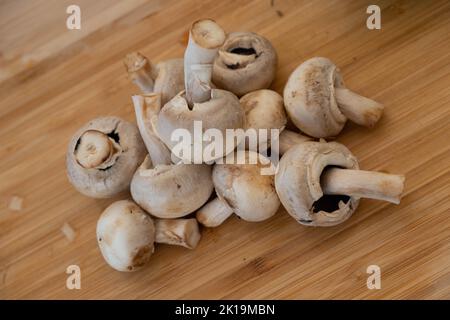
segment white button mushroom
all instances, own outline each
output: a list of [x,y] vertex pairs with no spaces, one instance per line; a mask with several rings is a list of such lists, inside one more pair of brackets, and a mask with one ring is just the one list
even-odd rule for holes
[[184,89],[184,80],[183,59],[171,59],[166,61],[160,62],[155,66],[144,56],[138,52],[134,52],[127,55],[124,60],[124,64],[130,78],[140,89],[144,94],[153,93],[157,93],[161,94],[161,103],[164,104]]
[[320,57],[316,57],[308,60],[301,64],[290,76],[284,89],[284,99],[288,115],[296,126],[302,131],[311,136],[318,138],[332,137],[338,135],[344,126],[347,118],[360,125],[369,127],[373,127],[380,118],[383,111],[383,105],[352,92],[344,87],[342,78],[337,67],[328,59]]
[[230,91],[239,96],[241,96],[255,90],[268,88],[272,82],[275,76],[277,63],[277,55],[275,49],[267,39],[260,35],[249,32],[235,32],[228,35],[226,41],[220,49],[218,55],[214,61],[213,74],[213,82],[220,88]]
[[183,219],[169,220],[157,219],[155,221],[143,210],[132,201],[128,200],[122,200],[115,202],[106,208],[100,217],[97,223],[97,240],[102,254],[107,263],[116,270],[129,272],[138,270],[144,266],[149,260],[154,251],[154,242],[183,246],[192,249],[196,247],[201,237],[196,219]]
[[136,172],[132,180],[130,189],[133,199],[144,209],[152,215],[161,218],[175,218],[182,217],[200,208],[209,198],[213,190],[213,185],[211,175],[211,167],[205,164],[196,165],[179,163],[180,164],[159,165],[154,167],[148,155]]
[[126,190],[129,186],[134,173],[139,165],[145,157],[145,147],[135,125],[116,117],[103,117],[94,119],[81,128],[77,132],[72,138],[69,144],[66,156],[66,164],[68,177],[73,186],[80,192],[88,196],[96,198],[104,198],[111,197],[120,192]]
[[[211,99],[205,103],[195,103],[191,110],[182,92],[165,105],[159,114],[156,129],[159,137],[166,145],[171,150],[180,145],[179,141],[173,140],[172,135],[175,130],[184,129],[190,133],[191,140],[182,142],[194,146],[191,153],[187,153],[180,154],[176,152],[174,155],[187,162],[196,163],[195,159],[197,159],[201,156],[202,161],[207,163],[220,158],[233,151],[241,141],[237,141],[236,145],[230,143],[226,143],[226,139],[223,139],[223,144],[216,147],[212,153],[205,152],[212,142],[203,140],[199,148],[195,147],[196,140],[195,127],[195,121],[201,122],[203,133],[209,129],[219,130],[224,138],[226,135],[226,129],[242,129],[245,121],[245,115],[237,97],[233,94],[223,90],[211,89]],[[195,154],[196,150],[200,150],[201,154]],[[214,141],[214,145],[219,142]]]
[[257,145],[251,145],[247,139],[246,143],[249,150],[257,152],[262,152],[271,146],[271,141],[272,137],[270,131],[272,129],[277,129],[281,132],[278,138],[279,146],[278,154],[282,154],[292,146],[296,144],[311,140],[311,138],[289,130],[285,129],[287,121],[284,107],[283,98],[277,92],[266,89],[262,89],[248,93],[239,100],[246,114],[245,130],[252,128],[258,130],[263,129],[267,130],[267,135],[258,133]]
[[296,219],[299,223],[310,226],[333,226],[341,223],[348,219],[356,209],[361,197],[376,199],[398,203],[404,187],[404,176],[364,171],[360,171],[357,160],[346,147],[337,142],[307,142],[294,146],[285,153],[279,163],[279,169],[275,177],[276,190],[282,203],[290,215]]
[[[191,28],[189,42],[185,55],[185,86],[186,92],[181,92],[163,106],[158,115],[156,126],[156,131],[161,140],[173,151],[174,146],[179,145],[179,141],[172,141],[172,135],[175,130],[186,129],[194,140],[194,121],[201,121],[203,131],[210,129],[218,130],[225,136],[226,129],[236,129],[243,128],[245,116],[238,99],[233,93],[218,89],[211,89],[211,80],[212,64],[215,54],[225,38],[223,30],[213,20],[201,20],[194,23]],[[234,146],[224,140],[221,149],[217,148],[212,154],[202,152],[212,143],[208,141],[201,141],[202,162],[209,162],[222,157],[234,150]],[[175,154],[180,158],[188,162],[196,162],[197,156],[192,152],[188,154]],[[193,145],[195,141],[187,141],[188,145]]]
[[[215,227],[223,223],[233,212],[244,220],[252,222],[257,222],[265,220],[273,216],[278,210],[280,203],[274,185],[274,175],[261,175],[261,169],[271,162],[260,154],[250,151],[245,151],[243,159],[245,159],[245,164],[216,164],[213,169],[212,177],[217,197],[198,210],[196,214],[197,220],[206,227]],[[255,161],[254,165],[250,160],[252,157]],[[234,154],[237,158],[239,152]]]
[[115,202],[105,209],[98,221],[97,226],[97,240],[103,257],[110,266],[119,271],[133,271],[137,270],[146,264],[149,260],[154,251],[155,227],[152,218],[147,214],[132,201],[123,200]]
[[[151,94],[142,96],[138,95],[132,97],[136,113],[137,122],[149,154],[136,172],[131,183],[131,195],[136,202],[149,213],[155,216],[165,218],[175,218],[187,215],[202,206],[208,199],[213,189],[210,167],[204,164],[196,165],[179,163],[175,165],[171,162],[170,152],[155,133],[154,122],[158,114],[160,106],[160,94]],[[199,186],[198,181],[203,181]]]

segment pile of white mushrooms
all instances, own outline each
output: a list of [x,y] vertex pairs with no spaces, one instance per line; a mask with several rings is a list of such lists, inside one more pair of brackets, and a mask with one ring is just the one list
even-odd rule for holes
[[[383,105],[346,89],[338,69],[329,59],[316,57],[306,61],[296,68],[287,81],[283,95],[268,89],[276,74],[277,54],[270,42],[261,35],[248,32],[236,32],[228,34],[214,20],[206,19],[192,23],[184,59],[174,59],[154,64],[138,52],[128,54],[124,61],[129,77],[142,91],[132,97],[137,125],[116,117],[101,117],[90,121],[73,136],[67,151],[66,163],[69,180],[78,191],[92,198],[109,198],[129,189],[132,199],[116,201],[105,209],[97,222],[97,241],[104,258],[109,265],[118,271],[136,271],[146,264],[154,251],[154,242],[183,246],[193,250],[201,238],[198,222],[206,227],[217,227],[234,213],[243,220],[254,222],[262,221],[274,216],[282,204],[290,215],[304,226],[334,226],[347,220],[357,208],[361,198],[378,199],[398,204],[404,187],[404,176],[359,170],[358,160],[345,146],[337,142],[326,142],[323,138],[332,139],[339,134],[348,119],[360,125],[373,127],[382,115]],[[258,154],[263,161],[252,164],[229,164],[217,161],[236,151],[225,146],[222,154],[216,154],[200,164],[192,164],[174,159],[172,152],[174,145],[170,135],[177,127],[193,131],[193,123],[198,120],[203,122],[203,130],[214,128],[224,133],[226,129],[279,129],[279,152],[282,156],[275,175],[261,175],[261,168],[268,159]],[[245,158],[253,156],[262,149],[269,149],[273,141],[268,138],[258,143],[259,148],[246,144]],[[303,134],[286,129],[288,118]]]

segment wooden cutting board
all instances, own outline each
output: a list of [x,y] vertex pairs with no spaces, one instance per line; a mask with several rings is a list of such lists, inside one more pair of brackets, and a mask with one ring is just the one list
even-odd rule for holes
[[[0,5],[0,298],[135,298],[142,299],[165,298],[438,298],[450,299],[450,1],[308,1],[292,0],[236,1],[117,0],[77,1],[81,8],[81,30],[66,29],[67,7],[72,1],[25,1],[5,0]],[[107,266],[100,255],[95,236],[96,221],[103,209],[115,200],[129,198],[128,193],[106,200],[94,200],[77,193],[67,181],[64,160],[67,143],[76,129],[92,118],[103,115],[116,115],[134,122],[130,96],[137,91],[127,78],[121,61],[126,53],[138,50],[155,61],[182,56],[190,23],[205,16],[215,19],[228,31],[244,30],[257,32],[271,40],[279,55],[279,68],[272,88],[280,93],[289,75],[302,61],[314,56],[327,56],[340,67],[349,88],[385,104],[385,115],[372,131],[349,123],[337,140],[347,145],[360,161],[360,168],[406,174],[406,190],[400,206],[366,199],[348,222],[334,228],[310,228],[299,225],[282,209],[270,220],[260,223],[248,223],[233,217],[219,228],[203,230],[202,242],[195,251],[159,244],[150,264],[137,273],[119,273]],[[81,271],[81,290],[66,289],[66,267],[77,264]],[[366,9],[372,3],[381,7],[381,30],[368,30]],[[369,265],[378,265],[381,271],[381,289],[369,290],[366,285]],[[75,232],[71,242],[60,230],[67,223]]]

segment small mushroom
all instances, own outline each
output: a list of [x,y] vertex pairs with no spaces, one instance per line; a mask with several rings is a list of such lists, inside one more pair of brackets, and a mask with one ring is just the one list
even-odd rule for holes
[[153,216],[161,218],[175,218],[182,217],[200,208],[209,198],[213,190],[213,185],[211,175],[211,167],[205,164],[196,165],[179,163],[175,164],[153,166],[150,157],[147,156],[144,161],[135,173],[131,183],[130,191],[134,201]]
[[72,138],[67,149],[66,160],[67,173],[69,180],[78,191],[88,196],[96,198],[106,198],[111,197],[128,188],[134,173],[139,165],[145,157],[145,147],[135,125],[119,118],[115,117],[101,117],[90,121],[80,129],[77,132]]
[[282,203],[290,215],[303,225],[312,226],[333,226],[341,223],[348,219],[357,208],[360,198],[369,198],[387,201],[398,204],[404,187],[404,176],[359,170],[358,161],[345,146],[336,142],[314,142],[310,141],[294,146],[285,153],[279,163],[279,169],[275,177],[275,184],[277,192]]
[[224,44],[220,49],[214,62],[212,79],[215,85],[219,87],[232,92],[238,96],[241,96],[255,90],[268,88],[271,84],[276,74],[277,58],[277,54],[270,41],[260,35],[249,32],[235,32],[229,34]]
[[[258,138],[252,141],[259,143],[255,146],[248,138],[246,141],[246,148],[252,151],[259,152],[264,151],[272,145],[271,141],[274,138],[269,130],[277,129],[281,132],[278,138],[278,143],[275,147],[280,149],[275,151],[273,145],[271,152],[276,152],[282,154],[293,145],[303,142],[311,140],[311,138],[289,130],[285,129],[287,121],[284,107],[283,98],[277,92],[266,89],[262,89],[248,93],[241,98],[240,102],[245,112],[246,116],[245,129],[247,130],[251,128],[256,129]],[[261,129],[267,130],[267,134],[262,134],[264,133]]]
[[368,127],[373,127],[380,118],[383,111],[383,105],[372,100],[361,96],[345,88],[339,69],[328,59],[320,57],[316,57],[308,60],[301,64],[290,76],[284,89],[284,99],[288,115],[296,126],[302,131],[311,136],[318,138],[332,137],[338,135],[345,125],[347,118],[360,125]]
[[196,247],[201,237],[197,222],[193,219],[184,219],[170,220],[156,219],[155,221],[143,210],[135,203],[130,200],[121,200],[113,203],[104,210],[97,223],[97,240],[102,254],[107,263],[116,270],[129,272],[138,270],[144,266],[149,260],[154,251],[154,242],[183,246],[191,249]]
[[[173,153],[173,148],[179,145],[180,141],[174,141],[172,135],[175,130],[186,129],[193,140],[197,138],[194,130],[196,121],[201,122],[203,132],[209,129],[219,130],[225,136],[226,129],[238,129],[244,126],[245,115],[237,97],[229,91],[211,88],[211,78],[212,64],[215,54],[225,37],[222,28],[211,20],[201,20],[194,23],[191,28],[189,42],[185,55],[185,89],[164,105],[158,115],[155,129],[160,138]],[[190,163],[198,163],[198,157],[194,154],[197,150],[201,151],[201,162],[209,162],[220,158],[234,150],[234,145],[223,143],[222,148],[207,154],[202,151],[212,143],[208,141],[201,141],[199,150],[195,145],[196,141],[186,141],[190,145],[194,145],[194,152],[187,154],[174,154],[180,158]]]
[[151,63],[145,56],[138,52],[134,52],[127,55],[124,60],[124,64],[130,78],[140,89],[144,94],[155,93],[161,94],[161,103],[164,104],[172,98],[184,88],[184,80],[183,59],[172,59],[153,65]]
[[136,271],[145,265],[149,260],[154,251],[155,229],[154,223],[151,217],[147,214],[133,202],[128,200],[121,200],[113,203],[104,210],[97,223],[97,240],[103,257],[110,266],[119,271]]
[[[212,177],[217,197],[198,210],[196,214],[197,220],[206,227],[215,227],[223,223],[233,212],[244,220],[252,222],[259,222],[270,218],[278,211],[280,204],[274,185],[274,175],[261,175],[261,169],[271,162],[268,159],[255,152],[250,151],[246,151],[242,153],[241,161],[237,160],[232,162],[241,164],[215,164],[213,170]],[[239,151],[233,154],[239,159]]]

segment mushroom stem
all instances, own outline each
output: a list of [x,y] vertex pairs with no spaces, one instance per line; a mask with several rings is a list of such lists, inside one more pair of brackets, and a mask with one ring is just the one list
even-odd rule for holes
[[201,208],[197,211],[196,216],[198,222],[207,227],[216,227],[220,225],[229,217],[233,214],[233,209],[230,207],[223,201],[218,198],[215,198],[207,203]]
[[154,76],[152,72],[153,68],[150,62],[146,57],[141,54],[137,52],[132,52],[134,53],[127,54],[124,60],[124,64],[127,70],[129,76],[133,83],[137,85],[143,93],[149,93],[153,92],[154,86]]
[[367,171],[335,168],[331,168],[326,170],[322,173],[321,180],[321,184],[324,194],[335,195],[346,195],[363,198],[367,198],[387,201],[392,203],[399,204],[400,202],[401,195],[404,189],[404,183],[405,177],[402,175],[398,175]]
[[185,52],[184,59],[185,85],[186,93],[186,97],[188,104],[199,103],[207,101],[211,98],[211,84],[212,66],[219,47],[224,43],[226,35],[223,29],[213,20],[206,19],[194,22],[191,26],[188,45]]
[[183,246],[190,249],[194,249],[197,245],[201,237],[198,224],[196,220],[192,218],[193,219],[155,219],[155,227],[156,231],[155,238],[155,242],[160,243]]
[[307,141],[311,141],[313,139],[309,137],[293,131],[285,129],[280,133],[279,138],[279,154],[282,155],[289,149],[293,146]]
[[79,140],[79,143],[75,151],[75,157],[77,161],[83,168],[90,169],[96,168],[97,169],[105,169],[112,165],[116,159],[118,153],[121,149],[117,143],[107,135],[102,132],[95,130],[88,130],[82,134]]
[[381,104],[375,101],[357,94],[346,88],[335,88],[335,94],[340,111],[349,119],[354,122],[360,125],[368,127],[373,127],[377,123],[381,116],[383,112],[384,106]]
[[189,106],[191,106],[195,103],[201,103],[207,101],[211,99],[211,86],[212,68],[212,64],[196,64],[190,66],[190,75],[191,79],[186,83],[186,98],[188,102]]
[[153,166],[156,166],[160,164],[164,164],[166,165],[171,164],[171,152],[159,138],[153,125],[160,110],[161,106],[161,94],[148,94],[146,95],[136,95],[132,96],[132,99],[135,111],[137,123],[140,133],[151,159]]

